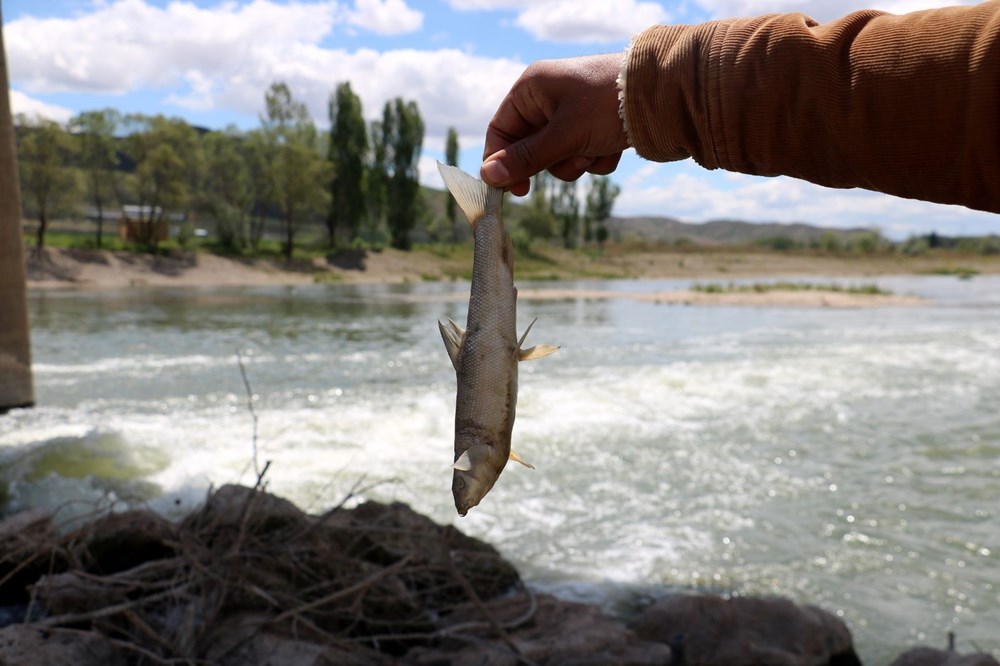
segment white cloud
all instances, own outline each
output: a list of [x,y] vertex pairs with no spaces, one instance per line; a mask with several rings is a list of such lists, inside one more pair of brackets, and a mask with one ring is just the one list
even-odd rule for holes
[[347,19],[350,24],[384,35],[393,35],[417,31],[423,26],[423,14],[408,7],[404,0],[355,0],[355,9],[347,11]]
[[[484,10],[507,9],[519,9],[532,4],[530,0],[449,0],[448,3],[452,8],[460,10]],[[545,2],[545,0],[536,0],[536,2]]]
[[996,216],[958,206],[949,206],[899,198],[868,191],[826,188],[803,181],[785,177],[765,178],[740,174],[699,171],[696,166],[662,165],[648,169],[641,168],[623,183],[622,192],[615,204],[615,214],[622,216],[656,214],[697,222],[719,219],[735,219],[751,221],[803,222],[834,227],[876,227],[888,235],[898,237],[913,233],[924,233],[935,229],[942,233],[983,233],[997,229]]
[[74,114],[69,108],[46,103],[31,97],[20,91],[12,89],[10,93],[10,102],[12,114],[22,113],[28,116],[41,116],[60,123],[66,123]]
[[161,9],[143,0],[120,0],[68,19],[27,17],[10,22],[4,28],[11,78],[30,90],[120,93],[142,87],[150,88],[171,86],[190,71],[223,70],[238,72],[265,53],[274,60],[290,56],[298,45],[316,43],[333,29],[337,7],[337,2],[280,5],[268,0],[255,0],[246,6],[229,3],[206,9],[175,1]]
[[[811,3],[804,0],[697,0],[697,4],[715,18],[726,18],[736,16],[755,16],[768,13],[801,12],[820,21],[828,21],[839,18],[851,12],[864,9],[876,9],[898,14],[941,6],[941,3],[934,0],[873,0],[869,2],[862,0],[817,0]],[[975,4],[976,0],[952,0],[947,4]]]
[[519,13],[514,23],[537,39],[559,42],[588,43],[602,43],[625,40],[635,33],[652,25],[666,22],[670,16],[660,3],[637,0],[449,0],[449,6],[459,10],[515,10]]
[[[376,51],[364,48],[353,52],[321,45],[337,24],[339,10],[336,2],[280,5],[268,0],[256,0],[243,6],[230,2],[206,9],[174,1],[162,9],[144,0],[119,0],[67,19],[19,19],[5,26],[9,66],[14,84],[30,92],[59,92],[119,94],[141,91],[162,92],[164,103],[187,109],[235,111],[251,117],[262,111],[265,90],[275,81],[286,81],[296,99],[305,102],[319,125],[327,124],[327,99],[340,81],[351,81],[369,119],[379,118],[384,102],[397,96],[416,100],[427,125],[428,139],[442,138],[448,126],[455,126],[465,141],[481,141],[494,110],[526,65],[512,60],[477,57],[454,49]],[[354,6],[361,12],[405,8],[402,3],[360,1]]]
[[516,20],[517,24],[538,39],[562,42],[595,43],[627,40],[630,36],[652,25],[664,23],[668,20],[668,14],[660,4],[652,2],[639,2],[635,0],[610,0],[602,2],[579,2],[575,0],[559,0],[552,2],[534,3],[519,14]]

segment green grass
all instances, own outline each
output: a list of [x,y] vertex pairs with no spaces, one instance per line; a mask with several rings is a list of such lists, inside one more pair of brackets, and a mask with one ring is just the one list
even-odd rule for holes
[[956,276],[963,280],[968,280],[980,273],[977,269],[966,267],[938,267],[925,272],[924,274],[933,275],[952,276]]
[[772,283],[756,283],[739,285],[732,283],[725,284],[715,283],[702,284],[697,282],[690,287],[692,291],[711,294],[734,293],[765,293],[775,291],[813,291],[843,293],[858,295],[891,295],[892,293],[873,284],[851,285],[842,285],[834,283],[819,284],[815,283],[780,282]]

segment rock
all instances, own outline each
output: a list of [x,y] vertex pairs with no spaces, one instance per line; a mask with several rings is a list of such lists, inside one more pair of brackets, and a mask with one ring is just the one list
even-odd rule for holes
[[55,530],[50,512],[35,507],[0,519],[0,604],[4,604],[0,612],[0,626],[22,621],[29,602],[28,587],[49,571],[63,567],[64,556],[59,547],[59,537]]
[[679,595],[663,599],[644,611],[634,627],[637,635],[642,639],[662,642],[675,647],[675,659],[682,664],[738,666],[764,664],[771,666],[860,666],[861,662],[855,653],[850,633],[843,621],[815,606],[801,606],[782,598],[737,597],[728,599],[713,595]]
[[53,533],[51,513],[43,508],[30,508],[5,517],[0,520],[0,542],[15,538],[25,538],[32,535],[43,534],[48,535]]
[[[561,600],[548,595],[538,595],[536,611],[525,624],[507,629],[508,636],[520,654],[520,658],[505,642],[496,638],[479,611],[472,605],[459,607],[446,624],[445,635],[451,630],[467,635],[465,641],[447,637],[436,648],[416,648],[406,655],[406,663],[425,666],[443,664],[462,666],[514,666],[527,661],[531,663],[574,666],[646,666],[670,664],[670,649],[664,645],[639,639],[621,623],[605,614],[594,606]],[[505,625],[524,617],[532,602],[525,593],[493,600],[485,605],[497,623]],[[468,637],[481,634],[492,636],[489,640]],[[471,622],[477,625],[465,628]]]
[[36,666],[42,664],[63,664],[77,666],[124,666],[127,662],[123,655],[105,638],[94,632],[54,630],[45,629],[23,624],[17,624],[0,629],[0,664],[7,666]]
[[891,664],[891,666],[1000,666],[1000,662],[989,655],[984,653],[978,653],[962,655],[952,650],[944,650],[925,647],[919,647],[907,651],[898,656]]
[[83,551],[80,555],[81,562],[87,571],[105,575],[125,571],[148,562],[175,556],[176,551],[173,545],[177,537],[176,527],[164,518],[148,510],[130,510],[117,513],[110,513],[71,533],[69,537],[83,544]]
[[48,615],[54,616],[87,612],[119,604],[126,600],[129,590],[123,587],[117,587],[98,585],[74,572],[66,572],[41,577],[32,587],[38,602]]

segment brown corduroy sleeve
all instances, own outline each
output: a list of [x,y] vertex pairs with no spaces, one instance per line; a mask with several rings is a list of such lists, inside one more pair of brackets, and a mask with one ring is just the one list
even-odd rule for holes
[[939,9],[897,16],[867,10],[822,25],[798,13],[711,22],[694,26],[659,26],[638,34],[629,50],[623,76],[623,113],[630,141],[641,156],[660,162],[692,157],[703,166],[760,175],[788,175],[832,187],[860,187],[901,196],[1000,212],[1000,0],[974,6]]

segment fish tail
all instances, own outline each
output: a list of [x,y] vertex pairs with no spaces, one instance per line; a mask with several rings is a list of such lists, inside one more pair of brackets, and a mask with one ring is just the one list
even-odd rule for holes
[[438,162],[437,166],[447,188],[454,198],[474,229],[476,222],[488,212],[498,212],[502,204],[503,190],[492,187],[455,167]]

